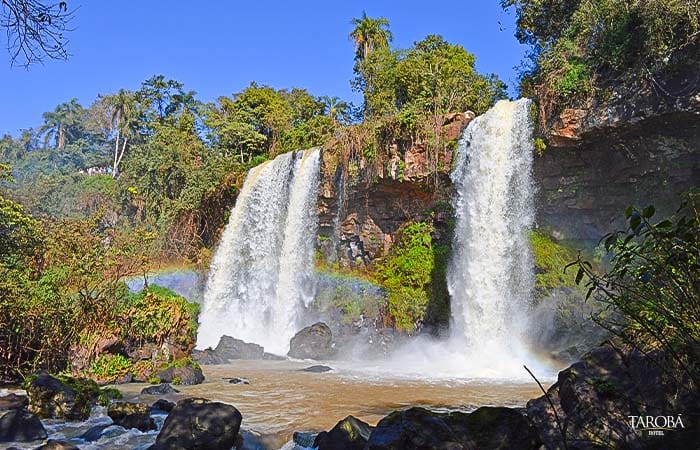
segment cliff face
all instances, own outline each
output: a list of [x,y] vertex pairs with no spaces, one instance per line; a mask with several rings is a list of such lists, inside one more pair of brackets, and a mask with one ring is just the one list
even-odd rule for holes
[[664,71],[650,72],[639,78],[629,76],[610,85],[584,109],[565,109],[557,117],[544,119],[550,125],[546,134],[549,147],[535,162],[535,176],[540,186],[538,205],[538,224],[558,239],[594,242],[606,233],[622,226],[622,211],[629,205],[646,206],[653,203],[661,214],[671,214],[679,204],[678,194],[698,184],[700,177],[700,61],[697,57],[700,47],[695,45],[675,55]]
[[437,242],[447,239],[450,218],[449,201],[452,187],[449,177],[454,147],[463,130],[474,116],[472,112],[451,114],[445,117],[442,131],[444,140],[452,143],[433,155],[429,153],[427,143],[419,141],[411,143],[401,150],[398,145],[391,145],[389,157],[373,161],[364,157],[344,165],[336,151],[323,150],[321,169],[322,176],[319,199],[319,234],[320,250],[328,261],[337,262],[344,267],[363,267],[386,253],[394,242],[396,231],[405,223],[412,220],[431,221],[435,227]]

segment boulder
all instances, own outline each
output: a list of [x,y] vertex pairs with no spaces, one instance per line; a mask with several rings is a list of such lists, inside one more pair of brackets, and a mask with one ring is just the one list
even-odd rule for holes
[[235,445],[240,428],[242,417],[239,411],[233,406],[200,398],[188,398],[178,402],[166,419],[154,445],[149,450],[179,450],[183,449],[188,450],[192,449],[229,450]]
[[[544,395],[527,403],[527,414],[547,448],[565,448],[550,400],[554,406],[559,420],[566,432],[567,443],[576,443],[576,448],[595,448],[599,442],[605,442],[612,448],[642,449],[647,448],[693,448],[700,440],[700,430],[697,414],[700,399],[693,385],[680,386],[668,378],[662,367],[671,365],[659,351],[648,355],[607,342],[586,354],[583,358],[558,374],[558,381],[547,390],[548,400]],[[652,436],[631,427],[630,416],[660,416],[677,418],[681,415],[684,427],[664,432],[662,436]]]
[[102,437],[103,431],[113,425],[109,424],[110,425],[97,425],[90,428],[78,437],[87,442],[93,442],[98,440]]
[[192,354],[192,359],[202,365],[216,365],[225,364],[228,362],[223,358],[214,350],[210,348],[203,350],[194,350]]
[[[84,389],[77,390],[60,380],[43,371],[38,373],[32,378],[27,387],[27,391],[29,399],[29,410],[42,418],[74,420],[84,420],[88,418],[94,396],[99,395],[99,390],[95,384],[94,390],[89,386],[84,386]],[[76,384],[88,384],[80,380],[75,379]]]
[[172,402],[168,401],[164,399],[159,399],[151,405],[151,414],[155,411],[160,411],[168,413],[172,411],[176,404]]
[[13,393],[9,393],[11,394],[0,397],[0,411],[4,411],[16,409],[22,409],[28,405],[28,397],[23,395],[18,395]]
[[144,403],[114,402],[108,408],[107,415],[113,420],[114,424],[121,426],[126,429],[134,428],[144,432],[156,429],[156,425],[154,421],[150,416],[150,409],[148,405]]
[[492,449],[512,450],[532,450],[539,449],[541,445],[538,435],[524,414],[514,409],[501,407],[482,407],[471,413],[454,412],[444,414],[432,412],[422,408],[413,408],[403,411],[395,411],[380,421],[367,442],[367,450],[429,449],[442,450]]
[[323,373],[331,371],[335,370],[334,369],[328,366],[320,365],[313,365],[299,370],[303,372],[318,373]]
[[300,359],[310,359],[321,360],[330,358],[334,354],[333,338],[331,330],[324,322],[318,322],[310,326],[306,327],[297,333],[290,341],[290,350],[287,356]]
[[0,442],[28,442],[47,438],[47,434],[41,421],[36,415],[31,413],[24,409],[15,409],[5,412],[0,412]]
[[170,383],[182,385],[193,385],[200,384],[204,381],[204,377],[202,373],[201,368],[193,364],[188,364],[178,367],[169,367],[159,372],[157,376],[162,383]]
[[35,449],[36,450],[81,450],[74,445],[64,441],[50,439],[46,443]]
[[170,394],[179,393],[179,391],[173,388],[170,384],[166,383],[160,383],[162,384],[147,387],[141,390],[141,395],[155,395],[153,396],[161,395],[165,395]]
[[313,443],[313,447],[318,448],[318,450],[363,450],[369,439],[372,429],[368,424],[352,416],[348,416],[339,422],[328,432],[321,432],[316,438]]
[[229,378],[229,383],[232,384],[239,385],[237,384],[242,384],[246,385],[250,384],[248,380],[243,378],[235,377],[230,379]]
[[259,360],[264,358],[264,349],[262,346],[252,343],[247,343],[241,340],[229,336],[223,335],[213,352],[220,358],[226,362],[233,360],[243,359],[244,360]]

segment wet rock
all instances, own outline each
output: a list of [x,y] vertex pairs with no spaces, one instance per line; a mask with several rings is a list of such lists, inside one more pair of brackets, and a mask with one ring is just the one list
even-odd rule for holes
[[35,449],[36,450],[81,450],[74,445],[69,443],[69,442],[57,440],[49,439],[46,443]]
[[92,393],[87,381],[73,380],[86,385],[82,392],[76,390],[67,384],[45,372],[39,372],[31,380],[27,388],[29,400],[29,410],[42,418],[64,419],[71,420],[85,420],[89,416],[93,394],[98,395],[100,390],[95,386],[98,392]]
[[144,403],[114,402],[108,407],[107,415],[113,420],[114,424],[121,426],[126,429],[134,428],[143,431],[153,430],[157,428],[154,421],[150,416],[150,409],[148,405]]
[[12,393],[8,395],[0,397],[0,411],[4,411],[25,408],[28,404],[28,397],[23,395],[19,395]]
[[250,384],[248,380],[243,378],[236,377],[229,379],[228,383],[237,385],[239,384],[243,384],[247,385]]
[[41,421],[37,416],[23,409],[14,409],[0,414],[0,442],[28,442],[47,438],[47,434]]
[[328,432],[321,432],[316,438],[313,443],[313,447],[317,447],[320,450],[363,450],[368,441],[373,428],[368,424],[352,416],[348,416],[339,422]]
[[287,356],[300,359],[312,359],[319,360],[326,359],[332,356],[334,352],[332,340],[333,338],[331,330],[324,322],[318,322],[301,330],[290,340],[290,350]]
[[159,399],[151,405],[151,412],[158,411],[162,411],[168,413],[172,411],[176,404],[173,402],[168,401],[164,399]]
[[154,445],[149,450],[190,449],[229,449],[235,445],[242,420],[240,412],[233,406],[200,398],[190,398],[179,401],[176,406],[168,416],[160,432]]
[[293,432],[293,442],[298,446],[306,448],[312,448],[316,447],[314,443],[319,433],[309,432]]
[[102,437],[104,430],[113,425],[97,425],[90,428],[85,432],[78,438],[88,442],[93,442],[98,440]]
[[[699,396],[692,386],[679,386],[664,373],[662,367],[669,364],[660,352],[646,356],[637,351],[618,347],[609,342],[585,354],[582,359],[559,373],[557,382],[547,392],[561,422],[566,428],[566,442],[576,442],[576,448],[595,448],[598,442],[605,442],[612,448],[640,449],[645,448],[694,448],[700,440],[700,434],[697,421],[697,406],[700,402]],[[564,448],[562,437],[549,401],[543,396],[527,402],[527,414],[547,448]],[[685,429],[668,432],[661,436],[651,436],[631,429],[629,416],[652,416],[677,417],[682,416]]]
[[455,450],[479,448],[512,450],[534,450],[542,446],[536,432],[524,414],[514,409],[499,407],[483,407],[470,414],[458,412],[443,414],[432,412],[422,408],[413,408],[392,413],[380,421],[367,442],[367,450],[420,449]]
[[221,338],[214,351],[217,356],[227,362],[231,360],[258,360],[263,359],[264,353],[264,349],[262,346],[252,343],[248,343],[232,337],[224,335]]
[[192,355],[193,360],[203,365],[215,365],[226,364],[228,360],[226,360],[214,350],[210,348],[203,350],[193,350]]
[[141,392],[141,395],[164,395],[178,393],[180,392],[169,384],[167,383],[161,383],[161,384],[144,388]]
[[205,380],[200,367],[191,364],[187,364],[180,367],[170,367],[158,373],[157,375],[161,382],[166,383],[172,383],[182,385],[193,385],[200,384]]
[[318,373],[323,373],[331,371],[335,370],[334,369],[328,366],[320,365],[313,365],[299,370],[303,372]]

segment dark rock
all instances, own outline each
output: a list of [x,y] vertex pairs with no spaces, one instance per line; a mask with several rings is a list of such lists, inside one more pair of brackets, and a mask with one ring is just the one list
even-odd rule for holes
[[191,364],[189,364],[179,367],[170,367],[158,373],[157,375],[161,382],[166,383],[171,383],[183,385],[193,385],[200,384],[204,381],[204,377],[200,368]]
[[[699,399],[696,391],[691,387],[680,387],[668,378],[662,369],[664,365],[663,354],[656,353],[651,357],[634,350],[624,349],[607,343],[586,354],[581,360],[558,374],[558,382],[550,387],[547,393],[566,432],[566,438],[570,448],[585,449],[594,448],[602,441],[612,448],[642,449],[647,448],[694,448],[700,440],[700,434],[697,419]],[[547,448],[565,448],[554,413],[547,398],[543,396],[527,402],[527,414]],[[667,432],[662,436],[652,436],[632,430],[629,416],[677,416],[681,414],[685,428]]]
[[164,399],[159,399],[151,405],[151,412],[157,411],[161,411],[169,413],[175,407],[175,403],[173,402],[168,401]]
[[326,359],[332,356],[334,352],[332,341],[333,338],[331,330],[324,322],[318,322],[310,326],[306,327],[297,333],[290,341],[290,350],[287,356],[300,359],[312,359],[319,360]]
[[161,383],[161,384],[144,388],[141,392],[141,395],[164,395],[176,393],[179,393],[179,391],[173,388],[170,384],[166,383]]
[[366,448],[370,450],[427,449],[461,450],[472,449],[533,450],[540,448],[541,443],[536,432],[524,414],[514,409],[501,407],[482,407],[471,413],[454,412],[445,414],[436,413],[420,408],[413,408],[403,411],[397,411],[382,419],[370,436]]
[[0,397],[0,411],[3,411],[23,408],[27,406],[29,401],[27,396],[21,395],[17,395],[13,393],[5,396]]
[[14,441],[21,442],[26,442],[38,440],[47,438],[47,434],[41,421],[37,416],[23,409],[15,409],[0,414],[0,442],[10,442]]
[[176,406],[168,416],[157,438],[156,443],[149,449],[156,450],[183,449],[187,450],[194,449],[229,450],[235,445],[242,420],[240,412],[234,406],[199,398],[190,398],[179,401]]
[[221,338],[214,351],[217,356],[225,361],[236,360],[240,359],[247,360],[258,360],[263,359],[264,353],[264,349],[262,346],[252,343],[247,343],[241,340],[228,336],[223,335]]
[[293,442],[298,446],[308,448],[312,448],[316,447],[315,443],[318,433],[310,432],[293,432]]
[[316,438],[313,443],[313,447],[317,447],[320,450],[363,450],[369,439],[372,429],[368,424],[352,416],[349,416],[339,422],[328,432],[321,432]]
[[97,425],[90,428],[85,432],[78,438],[88,442],[93,442],[98,440],[101,438],[104,430],[113,425]]
[[156,425],[154,421],[150,416],[150,409],[148,405],[144,403],[114,402],[108,408],[107,415],[113,420],[114,424],[121,426],[126,429],[136,428],[141,431],[156,430]]
[[74,445],[64,441],[50,439],[46,443],[35,449],[36,450],[81,450]]
[[87,388],[82,392],[77,391],[67,384],[51,376],[45,372],[38,372],[30,382],[27,388],[29,400],[29,410],[42,418],[64,419],[71,420],[85,420],[89,415],[91,407],[92,398],[92,392],[87,392]]
[[248,380],[246,379],[235,377],[230,379],[229,378],[229,383],[238,385],[239,384],[243,384],[247,385],[250,384]]
[[320,365],[313,365],[299,370],[303,372],[318,373],[322,373],[327,372],[335,370],[334,369],[328,366]]
[[203,365],[215,365],[226,364],[228,361],[223,358],[214,350],[210,348],[203,350],[193,350],[192,355],[193,360]]

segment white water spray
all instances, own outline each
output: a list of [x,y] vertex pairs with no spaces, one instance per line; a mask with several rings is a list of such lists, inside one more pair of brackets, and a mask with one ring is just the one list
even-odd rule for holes
[[298,329],[297,312],[313,298],[312,272],[314,252],[314,238],[317,228],[316,202],[319,182],[319,149],[287,153],[250,170],[236,203],[218,249],[212,261],[200,319],[198,347],[216,346],[220,337],[225,334],[264,346],[267,351],[282,354],[287,352],[290,339]]

